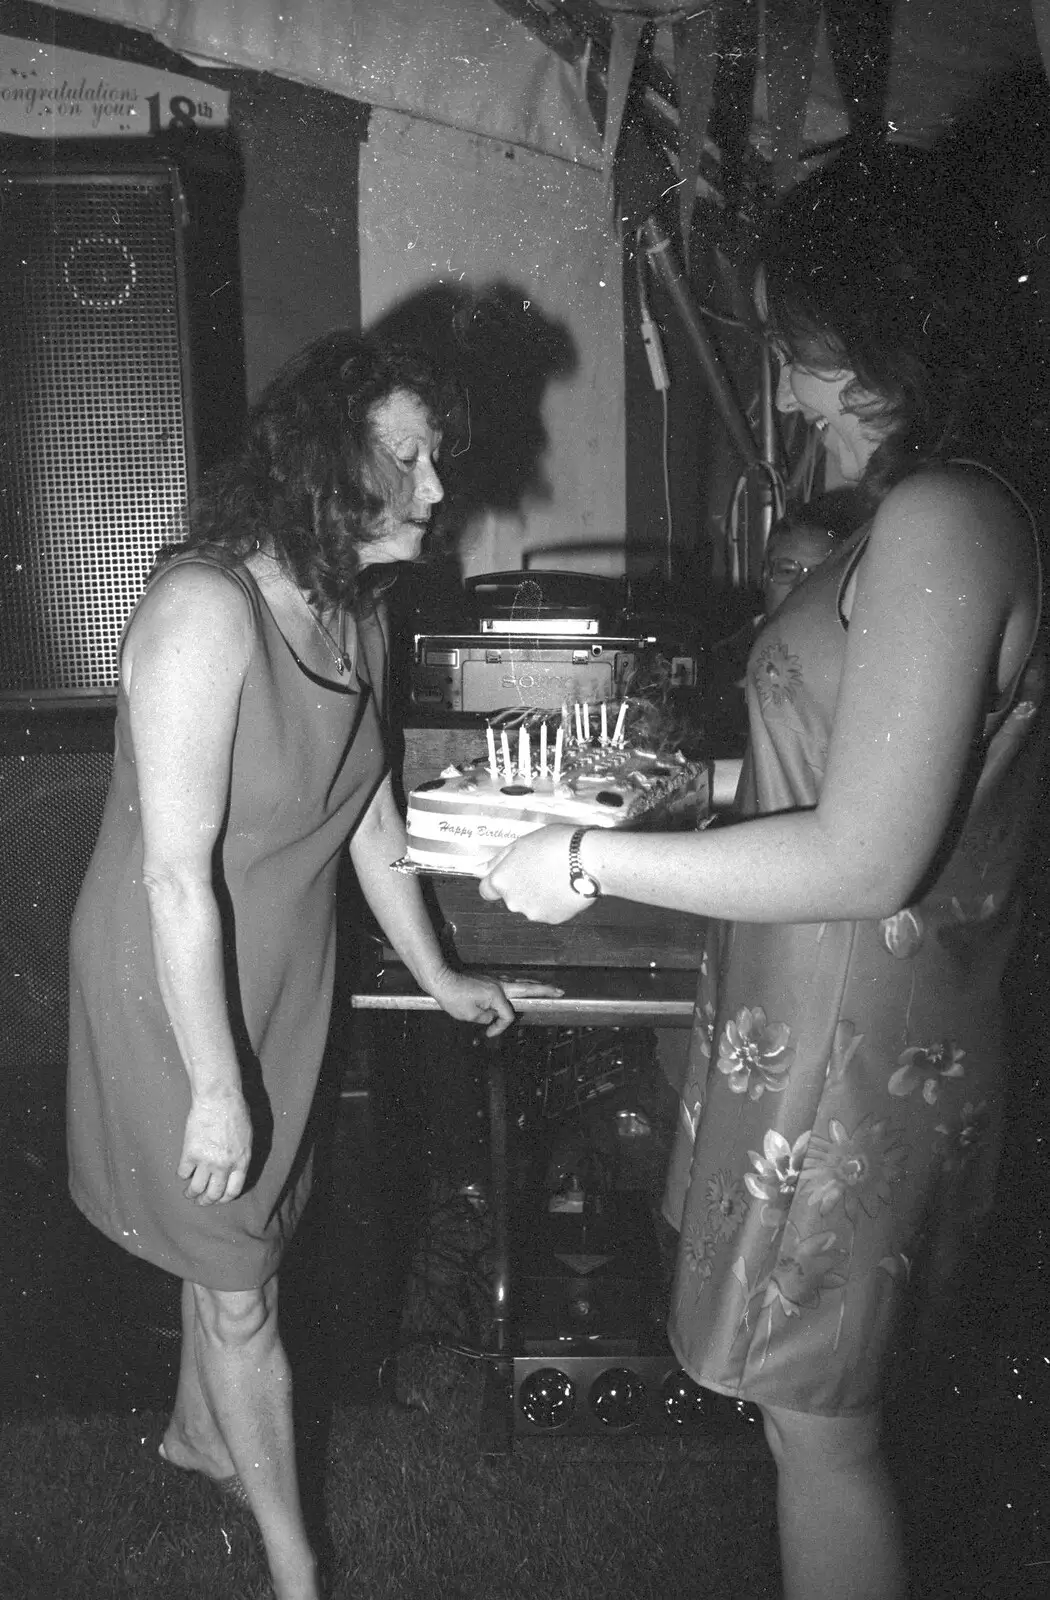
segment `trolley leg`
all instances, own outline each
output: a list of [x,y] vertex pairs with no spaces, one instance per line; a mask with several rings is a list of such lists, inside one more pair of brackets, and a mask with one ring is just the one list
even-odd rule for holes
[[479,1430],[479,1446],[483,1454],[509,1454],[512,1448],[513,1428],[513,1360],[509,1352],[510,1279],[508,1229],[508,1143],[505,1046],[502,1036],[486,1041],[486,1074],[490,1131],[491,1203],[494,1234],[492,1292],[492,1357],[489,1362]]

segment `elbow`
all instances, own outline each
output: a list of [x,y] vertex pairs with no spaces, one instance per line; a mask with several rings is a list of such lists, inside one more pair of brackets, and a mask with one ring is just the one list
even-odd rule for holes
[[909,897],[905,894],[897,895],[873,892],[854,914],[856,920],[869,921],[881,921],[894,918],[908,909]]
[[850,897],[852,904],[847,914],[851,919],[878,921],[894,917],[906,910],[920,893],[922,874],[913,870],[903,862],[890,867],[883,863],[874,865],[854,887],[854,892]]
[[915,859],[911,852],[901,849],[898,839],[891,848],[879,848],[869,839],[858,839],[851,833],[843,837],[825,834],[821,850],[825,862],[830,871],[830,915],[848,920],[879,921],[893,916],[909,906],[920,891],[929,862]]
[[170,863],[146,861],[143,866],[142,880],[151,917],[155,921],[159,918],[166,920],[187,911],[203,899],[210,899],[212,894],[210,878],[205,880],[197,872],[188,872]]

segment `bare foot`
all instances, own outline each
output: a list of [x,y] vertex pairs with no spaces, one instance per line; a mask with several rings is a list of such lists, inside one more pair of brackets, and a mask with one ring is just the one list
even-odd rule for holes
[[159,1453],[164,1461],[181,1469],[198,1472],[214,1480],[222,1480],[236,1473],[233,1462],[217,1433],[213,1438],[192,1439],[172,1420],[159,1447]]

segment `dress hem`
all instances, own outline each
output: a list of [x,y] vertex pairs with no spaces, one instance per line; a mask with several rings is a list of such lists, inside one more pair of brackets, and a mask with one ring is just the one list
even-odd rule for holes
[[157,1258],[155,1254],[143,1249],[136,1249],[129,1246],[123,1233],[88,1200],[71,1179],[68,1185],[68,1192],[73,1203],[88,1223],[118,1248],[135,1259],[144,1262],[181,1282],[190,1282],[219,1292],[239,1293],[261,1288],[280,1271],[280,1259],[261,1277],[254,1276],[249,1283],[227,1284],[208,1283],[201,1277],[182,1272]]
[[701,1376],[684,1357],[672,1334],[668,1331],[668,1340],[673,1353],[688,1377],[699,1386],[736,1401],[762,1409],[774,1409],[793,1412],[797,1414],[832,1418],[869,1415],[879,1410],[881,1401],[872,1406],[831,1410],[803,1407],[783,1401],[764,1401],[751,1398],[738,1387],[734,1388]]

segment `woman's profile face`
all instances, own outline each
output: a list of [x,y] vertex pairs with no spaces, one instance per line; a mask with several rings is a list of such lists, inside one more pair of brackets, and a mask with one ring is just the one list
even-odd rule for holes
[[[816,426],[844,481],[851,483],[860,479],[881,439],[870,425],[843,406],[843,392],[852,386],[850,400],[856,399],[855,374],[848,368],[825,367],[816,362],[802,363],[774,339],[770,343],[780,370],[774,397],[777,409],[785,414],[800,412],[808,423]],[[755,304],[762,326],[768,327],[768,304],[764,271],[760,266],[755,279]]]
[[848,483],[859,481],[880,441],[871,424],[843,405],[843,392],[852,385],[851,400],[855,397],[855,375],[848,368],[821,373],[795,362],[785,353],[778,350],[780,371],[775,398],[777,409],[786,414],[799,411],[808,422],[815,425],[829,453],[835,461],[843,480]]
[[426,408],[417,395],[400,389],[375,405],[368,420],[371,445],[370,477],[384,501],[362,549],[362,558],[369,564],[411,561],[418,557],[435,506],[445,494],[436,467],[442,435],[433,428]]

